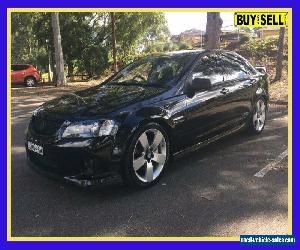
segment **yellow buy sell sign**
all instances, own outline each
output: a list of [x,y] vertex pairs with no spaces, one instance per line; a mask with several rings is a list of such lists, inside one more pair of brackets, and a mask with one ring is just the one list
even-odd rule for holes
[[288,12],[235,12],[234,19],[234,23],[236,27],[287,27],[288,25]]

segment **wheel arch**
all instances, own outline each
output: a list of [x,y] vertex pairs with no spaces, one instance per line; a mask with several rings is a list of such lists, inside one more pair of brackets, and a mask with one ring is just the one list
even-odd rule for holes
[[141,121],[138,126],[137,129],[140,128],[140,127],[153,122],[154,123],[156,123],[162,127],[166,132],[167,133],[170,144],[170,148],[171,150],[171,145],[173,142],[173,131],[171,126],[167,121],[162,118],[149,118]]
[[131,131],[130,135],[126,140],[123,147],[123,153],[121,159],[124,159],[130,144],[132,140],[134,135],[138,129],[150,123],[155,123],[159,125],[164,129],[168,136],[169,142],[169,153],[170,157],[172,157],[173,151],[173,133],[171,125],[164,119],[162,118],[147,118],[140,120],[137,124]]
[[[132,172],[131,159],[131,154],[130,154],[135,147],[133,140],[139,137],[139,133],[143,133],[144,129],[148,129],[152,127],[150,124],[152,123],[154,128],[158,129],[157,125],[162,128],[167,135],[169,142],[169,146],[168,159],[170,160],[172,156],[172,149],[171,145],[172,137],[172,127],[162,118],[145,118],[138,121],[131,131],[130,135],[127,140],[124,144],[125,148],[122,155],[121,159],[120,172],[125,184],[134,185],[136,177],[131,177],[133,176]],[[162,173],[159,173],[159,176],[147,185],[146,184],[140,185],[144,187],[150,186],[159,180]],[[168,164],[164,164],[164,168],[166,168]]]
[[267,91],[263,88],[259,87],[256,91],[253,99],[253,108],[254,106],[254,105],[259,98],[263,98],[265,100],[266,104],[266,108],[268,109],[269,97],[268,91]]

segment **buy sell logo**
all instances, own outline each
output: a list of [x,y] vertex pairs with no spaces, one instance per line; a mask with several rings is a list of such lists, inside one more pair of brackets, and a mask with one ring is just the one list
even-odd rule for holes
[[286,12],[254,12],[256,13],[250,12],[235,12],[234,19],[234,23],[236,27],[287,27],[288,25],[288,13]]

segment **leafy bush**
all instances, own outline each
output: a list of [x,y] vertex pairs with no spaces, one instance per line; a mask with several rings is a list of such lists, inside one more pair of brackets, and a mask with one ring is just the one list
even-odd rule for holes
[[89,77],[91,77],[99,75],[106,69],[107,69],[109,65],[108,60],[108,51],[107,49],[102,47],[103,46],[94,46],[96,45],[86,48],[83,52],[83,58],[79,65],[79,71],[87,73]]
[[268,57],[275,57],[277,53],[277,43],[278,39],[273,38],[259,39],[254,39],[252,38],[240,46],[239,53],[247,57],[255,57],[259,58]]
[[244,35],[240,35],[240,42],[239,40],[240,44],[243,44],[247,42],[251,39],[250,34],[242,34]]
[[181,42],[180,44],[179,42],[178,48],[179,50],[192,49],[192,45],[188,43],[185,43]]

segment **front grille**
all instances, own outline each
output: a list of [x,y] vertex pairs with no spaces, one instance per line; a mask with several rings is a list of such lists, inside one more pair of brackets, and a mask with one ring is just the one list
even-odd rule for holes
[[72,152],[65,152],[61,153],[58,149],[50,149],[46,147],[44,150],[44,155],[42,156],[35,153],[31,151],[27,150],[27,155],[32,162],[38,167],[47,172],[64,176],[68,176],[77,175],[85,171],[84,157],[78,153],[76,154]]
[[61,126],[63,122],[62,120],[51,120],[51,119],[38,116],[33,116],[31,122],[32,127],[37,134],[46,135],[52,135],[56,133]]

